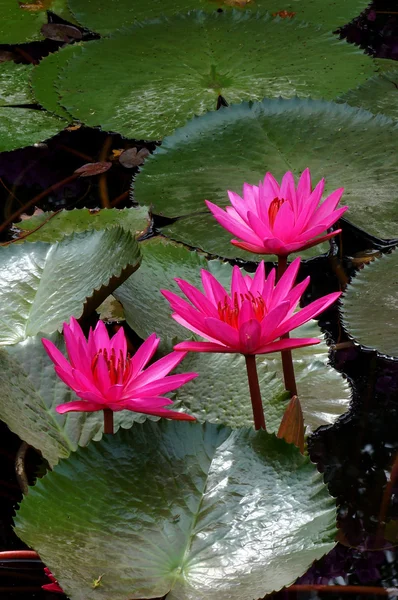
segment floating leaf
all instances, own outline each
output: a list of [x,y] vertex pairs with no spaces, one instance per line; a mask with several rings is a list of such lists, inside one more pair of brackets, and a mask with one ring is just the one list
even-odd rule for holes
[[80,167],[74,171],[76,174],[80,174],[80,177],[88,177],[98,175],[103,173],[107,171],[112,167],[112,163],[108,161],[102,161],[100,162],[92,163],[88,163]]
[[[366,82],[358,87],[349,91],[340,98],[341,102],[346,102],[350,105],[359,107],[370,111],[374,113],[381,113],[393,119],[398,120],[398,69],[384,71],[384,72],[371,78]],[[389,61],[394,64],[396,61]]]
[[100,126],[103,130],[117,132],[129,138],[159,140],[187,121],[190,117],[215,109],[220,95],[230,104],[249,99],[259,100],[266,96],[278,96],[291,97],[296,95],[332,98],[342,94],[354,83],[361,83],[377,71],[372,59],[348,44],[316,27],[291,20],[274,19],[270,16],[238,11],[209,14],[194,11],[186,15],[178,15],[136,25],[111,37],[87,43],[84,51],[73,59],[61,73],[57,85],[62,104],[73,116],[89,126]]
[[[112,291],[117,284],[118,278],[138,267],[140,260],[140,254],[137,242],[131,234],[118,227],[114,227],[108,230],[84,232],[65,237],[59,242],[52,244],[42,242],[14,244],[0,248],[0,276],[2,283],[0,294],[2,308],[0,335],[0,345],[14,344],[39,333],[52,333],[73,315],[78,318],[82,315],[84,303],[98,301],[97,307]],[[113,289],[107,289],[113,283]]]
[[[18,436],[39,451],[52,467],[59,459],[67,456],[79,446],[87,445],[92,439],[99,439],[103,431],[103,411],[91,413],[68,413],[60,416],[55,410],[57,405],[76,399],[75,395],[56,375],[53,364],[45,351],[41,342],[41,336],[31,337],[20,343],[0,350],[0,384],[2,392],[0,396],[0,419]],[[127,428],[135,421],[143,422],[147,416],[129,411],[115,412],[115,430],[121,426]],[[48,337],[65,353],[62,336],[58,333]]]
[[[163,339],[163,350],[170,350],[170,342],[166,344],[166,339],[184,340],[191,337],[191,333],[172,319],[170,305],[158,290],[165,289],[181,293],[173,278],[178,277],[201,289],[200,268],[207,268],[229,290],[232,267],[215,260],[207,261],[201,255],[161,238],[153,238],[140,244],[143,259],[140,269],[115,291],[114,295],[123,305],[127,322],[143,339],[154,331]],[[253,420],[244,359],[242,355],[232,355],[189,353],[181,365],[181,372],[192,371],[199,372],[201,376],[179,389],[173,396],[178,406],[184,406],[199,419],[237,427],[250,425]],[[331,424],[342,414],[348,410],[351,396],[350,386],[342,376],[328,365],[328,348],[316,322],[312,321],[295,331],[294,337],[317,337],[322,339],[322,343],[316,346],[294,350],[293,355],[300,399],[302,403],[307,433],[322,425]],[[266,422],[270,431],[277,432],[287,403],[287,398],[282,380],[282,368],[279,355],[271,355],[257,358]]]
[[344,294],[342,305],[343,323],[350,336],[362,346],[369,350],[376,350],[380,353],[392,357],[398,357],[398,322],[397,318],[398,302],[398,283],[396,275],[398,268],[398,252],[394,251],[391,255],[385,255],[366,266],[354,277]]
[[145,159],[150,153],[147,148],[143,148],[138,151],[137,152],[137,148],[130,148],[121,153],[119,160],[120,164],[126,168],[132,168],[140,165],[144,163]]
[[47,10],[50,10],[67,20],[73,20],[73,16],[66,6],[67,0],[35,0],[23,2],[16,0],[0,0],[0,12],[1,16],[0,29],[0,44],[18,44],[43,39],[40,31],[42,26],[47,22]]
[[[167,595],[167,600],[252,600],[290,584],[310,566],[312,562],[334,547],[335,504],[314,465],[293,446],[264,431],[255,432],[252,428],[234,431],[218,426],[164,422],[136,424],[130,432],[121,431],[74,453],[38,482],[23,501],[16,517],[16,533],[30,546],[36,549],[68,595],[75,600],[150,598]],[[102,573],[101,587],[93,588],[91,583]]]
[[369,0],[299,0],[285,0],[281,1],[277,0],[151,0],[150,4],[138,0],[98,0],[94,2],[90,0],[69,0],[70,7],[77,20],[87,28],[105,35],[115,30],[120,29],[138,20],[155,19],[164,15],[169,16],[190,11],[199,8],[213,13],[217,9],[241,8],[278,14],[283,18],[284,14],[321,25],[330,30],[336,29],[358,16],[369,4]]
[[55,80],[58,78],[60,71],[72,58],[82,51],[82,45],[77,44],[67,45],[58,51],[49,55],[41,60],[38,66],[35,67],[32,73],[31,82],[32,88],[36,99],[44,108],[57,115],[64,118],[69,122],[73,120],[71,116],[59,103],[59,95],[54,85]]
[[32,70],[34,67],[31,65],[16,64],[12,62],[5,62],[0,64],[0,106],[7,106],[29,104],[33,103],[32,94],[29,85],[29,80]]
[[62,210],[56,214],[53,212],[43,212],[17,223],[13,223],[14,230],[20,230],[22,236],[27,232],[32,231],[28,238],[29,241],[55,242],[72,233],[82,232],[88,230],[99,230],[104,229],[113,225],[118,225],[127,231],[134,235],[139,235],[147,229],[149,222],[148,208],[145,207],[127,208],[121,210],[115,209],[103,209],[96,211],[85,209]]
[[200,222],[205,198],[223,207],[229,203],[226,191],[231,190],[241,194],[244,181],[255,185],[269,170],[279,181],[286,171],[292,170],[297,178],[306,167],[310,168],[314,183],[326,177],[326,194],[340,187],[346,188],[342,201],[350,207],[345,215],[353,223],[375,236],[385,238],[397,238],[398,206],[398,131],[397,124],[384,116],[376,116],[360,109],[324,101],[296,98],[291,100],[267,99],[259,103],[245,103],[223,109],[192,120],[185,126],[163,141],[161,148],[148,158],[135,183],[135,199],[142,204],[153,203],[153,212],[168,217],[191,215],[189,222],[178,221],[167,228],[167,235],[207,251],[230,257],[229,239],[215,219]]

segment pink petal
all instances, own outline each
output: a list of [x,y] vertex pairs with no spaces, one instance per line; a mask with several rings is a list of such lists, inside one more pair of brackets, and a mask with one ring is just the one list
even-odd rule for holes
[[242,325],[239,329],[239,337],[240,345],[239,349],[242,354],[252,354],[256,353],[256,350],[259,345],[261,337],[261,325],[255,318],[242,324]]
[[247,294],[248,290],[243,276],[241,271],[239,267],[235,265],[233,268],[231,280],[231,301],[234,302],[234,298],[235,292],[238,296],[242,295]]
[[281,326],[277,330],[277,337],[279,337],[292,330],[293,330],[317,316],[336,301],[341,296],[341,292],[335,292],[318,299],[308,305],[295,314],[290,318],[283,322]]
[[256,318],[252,302],[248,300],[244,300],[241,305],[239,312],[238,319],[238,325],[239,331],[246,322],[254,320]]
[[[314,213],[308,223],[308,227],[321,222],[332,214],[336,208],[341,198],[345,188],[339,188],[329,195]],[[349,207],[342,207],[346,209]]]
[[97,404],[92,403],[83,401],[73,401],[66,403],[62,404],[56,407],[56,413],[63,414],[69,412],[92,412],[104,409],[103,407]]
[[212,302],[200,291],[192,285],[185,281],[175,277],[175,280],[182,291],[185,295],[197,309],[203,313],[208,316],[217,316],[217,312],[216,308]]
[[292,206],[286,201],[280,208],[276,216],[274,224],[272,229],[273,231],[273,235],[277,238],[285,240],[290,241],[293,233],[295,222],[295,217]]
[[292,209],[296,212],[297,207],[295,186],[295,182],[293,174],[291,171],[287,171],[283,177],[281,182],[280,193],[280,198],[287,200]]
[[201,277],[203,286],[205,293],[210,301],[217,307],[219,302],[224,302],[226,297],[228,294],[224,288],[218,281],[208,270],[202,269],[201,272]]
[[277,352],[289,349],[291,350],[296,348],[303,347],[310,345],[314,345],[320,343],[320,340],[315,338],[286,338],[270,343],[263,346],[257,349],[256,354],[263,354]]
[[133,385],[133,389],[136,389],[163,377],[169,374],[186,356],[180,352],[171,352],[171,353],[163,357],[151,365],[137,377],[135,379],[130,385]]
[[55,365],[61,367],[64,371],[71,372],[71,366],[65,357],[55,345],[49,340],[42,338],[42,343],[48,355]]
[[262,343],[266,343],[279,337],[280,337],[277,333],[278,326],[283,322],[286,317],[290,308],[290,302],[281,302],[267,314],[261,323],[261,339]]
[[230,216],[224,211],[215,205],[207,201],[206,202],[207,206],[211,211],[213,215],[220,224],[228,231],[233,234],[244,239],[249,239],[249,241],[254,242],[258,241],[254,235],[252,231],[248,226],[244,226],[241,222],[234,219]]
[[277,181],[271,173],[267,172],[264,181],[264,187],[268,190],[270,190],[268,192],[272,197],[273,195],[272,199],[280,197],[280,190],[279,185]]
[[276,275],[276,270],[274,267],[269,273],[265,281],[262,293],[263,300],[268,310],[270,310],[275,283]]
[[67,323],[64,323],[63,331],[65,342],[66,347],[70,361],[72,367],[79,367],[80,363],[80,354],[78,344],[78,339],[73,333],[70,327]]
[[324,189],[325,181],[324,179],[321,179],[308,199],[304,202],[301,210],[296,221],[295,228],[295,233],[301,233],[305,229],[308,222],[310,218],[311,218],[319,203]]
[[145,365],[151,360],[155,353],[157,349],[160,342],[160,338],[158,338],[154,332],[146,339],[133,356],[131,360],[132,367],[133,373],[135,377],[140,374]]
[[293,286],[299,270],[300,266],[300,257],[297,257],[288,267],[285,272],[277,283],[275,287],[274,292],[272,296],[272,300],[271,304],[272,308],[282,301],[286,299],[291,290]]
[[238,331],[231,326],[224,322],[219,319],[215,319],[210,317],[205,319],[205,322],[208,329],[212,338],[216,339],[225,345],[231,347],[238,348],[239,344],[239,336]]
[[231,191],[227,191],[229,199],[233,208],[237,214],[243,221],[247,223],[247,206],[245,202],[237,193]]
[[[251,228],[255,235],[250,237],[257,237],[259,241],[265,238],[273,237],[273,234],[270,228],[265,222],[261,220],[256,213],[249,211],[248,214],[248,220]],[[238,236],[247,241],[257,243],[256,239],[252,240],[247,238],[247,236]]]
[[257,207],[258,201],[257,203],[259,193],[259,189],[257,186],[251,185],[247,183],[243,183],[243,196],[244,202],[246,209],[246,214],[248,211],[257,212]]
[[120,357],[120,351],[125,359],[127,355],[127,343],[123,327],[120,327],[116,334],[111,338],[110,343],[110,348],[115,351],[116,357]]
[[295,310],[304,292],[308,286],[310,282],[310,276],[307,276],[304,280],[294,287],[285,299],[289,301],[290,305],[289,311],[287,317],[291,316]]
[[180,315],[176,313],[172,313],[172,318],[178,323],[193,333],[194,333],[202,337],[206,337],[206,338],[215,342],[218,341],[212,338],[211,337],[205,327],[201,328],[201,329],[194,327],[191,322],[189,322],[186,320]]
[[235,349],[219,344],[208,342],[185,341],[177,344],[174,348],[175,351],[182,352],[186,352],[190,351],[195,352],[206,352],[237,353],[236,349]]
[[82,399],[94,404],[97,404],[101,410],[107,407],[108,400],[98,392],[76,390],[76,395]]
[[256,270],[255,274],[251,282],[250,288],[248,285],[249,291],[255,296],[262,293],[264,288],[266,276],[265,278],[265,266],[264,261],[261,261],[258,266]]
[[297,201],[298,211],[300,211],[306,200],[311,194],[312,189],[311,182],[311,177],[309,168],[306,168],[302,173],[299,180],[296,193]]
[[61,367],[57,365],[54,368],[54,369],[60,379],[69,387],[75,391],[77,390],[75,389],[80,389],[73,375],[72,368],[71,370],[70,365],[68,370],[65,370]]
[[97,352],[102,349],[110,350],[110,345],[109,336],[105,324],[100,320],[97,324],[94,330],[93,334],[94,340],[96,347]]
[[270,253],[264,246],[250,243],[246,242],[242,242],[234,239],[230,241],[233,245],[249,252],[260,254],[268,254]]
[[95,375],[94,380],[97,388],[101,391],[104,396],[107,396],[107,393],[111,385],[109,370],[107,362],[104,357],[103,354],[99,354],[98,357],[95,369]]
[[143,386],[140,386],[134,389],[134,394],[142,398],[155,395],[161,395],[172,391],[184,385],[198,376],[200,374],[192,372],[183,374],[171,375]]
[[341,232],[343,230],[339,229],[320,237],[313,239],[307,243],[303,242],[299,242],[288,244],[287,247],[289,253],[300,251],[310,248],[319,244],[333,237]]

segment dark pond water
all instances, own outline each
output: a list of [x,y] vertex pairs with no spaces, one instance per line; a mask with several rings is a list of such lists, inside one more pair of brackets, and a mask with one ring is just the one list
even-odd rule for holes
[[[332,427],[319,429],[309,440],[310,456],[323,473],[331,493],[336,497],[338,506],[339,543],[332,552],[314,565],[296,584],[313,588],[278,593],[274,597],[337,598],[398,597],[398,560],[395,547],[398,543],[398,479],[387,498],[386,489],[392,465],[398,453],[398,362],[386,361],[372,353],[365,353],[350,344],[339,326],[337,314],[332,311],[322,316],[321,324],[336,347],[331,356],[332,364],[353,381],[354,391],[351,410]],[[143,142],[125,140],[115,135],[109,136],[98,131],[83,128],[77,131],[64,132],[45,145],[0,155],[0,191],[3,224],[16,211],[46,189],[68,177],[83,161],[95,163],[105,143],[114,150],[146,146]],[[352,42],[360,44],[371,53],[382,58],[398,59],[398,0],[379,0],[372,4],[370,13],[344,29],[343,34]],[[12,521],[15,507],[22,497],[15,475],[14,462],[21,441],[0,422],[0,551],[26,548],[13,532]],[[369,249],[383,247],[381,243],[344,224],[342,240],[344,264],[335,256],[314,261],[304,266],[301,275],[312,274],[312,287],[306,301],[338,289],[341,269],[353,273],[353,257]],[[43,575],[43,565],[38,561],[2,561],[0,565],[0,600],[15,598],[51,600],[62,596],[42,591],[40,585],[48,582]],[[101,205],[101,195],[94,178],[74,180],[47,194],[38,204],[44,211],[65,208],[97,207]],[[107,186],[110,200],[117,207],[129,206],[128,190],[133,170],[123,168],[116,160],[107,175]],[[59,47],[54,41],[23,46],[36,58]],[[32,449],[27,456],[27,470],[33,483],[41,460]],[[349,594],[336,590],[327,593],[317,590],[316,585],[356,586]],[[389,519],[388,528],[384,531],[380,527],[380,518]],[[4,229],[1,239],[7,239],[13,234]],[[36,201],[25,211],[32,214]],[[148,146],[148,150],[153,151],[155,143]]]

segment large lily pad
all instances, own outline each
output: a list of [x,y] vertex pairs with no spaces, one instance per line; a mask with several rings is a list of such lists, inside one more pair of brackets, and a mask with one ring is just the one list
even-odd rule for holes
[[[226,191],[231,190],[241,194],[243,182],[255,184],[264,177],[266,171],[272,172],[279,180],[286,171],[292,170],[297,177],[306,167],[310,168],[314,183],[326,177],[326,193],[343,186],[345,190],[342,202],[349,205],[347,219],[376,237],[397,238],[398,206],[398,128],[395,122],[383,116],[377,116],[360,109],[324,101],[296,98],[291,100],[267,99],[259,103],[245,103],[223,109],[192,120],[165,140],[162,145],[146,162],[135,183],[135,197],[142,205],[153,201],[153,213],[171,217],[191,215],[191,228],[179,221],[167,227],[167,234],[175,239],[196,245],[207,251],[214,251],[217,238],[217,249],[221,255],[230,256],[229,243],[216,220],[209,220],[206,227],[200,226],[196,229],[195,213],[201,220],[205,198],[223,207],[229,203]],[[221,252],[224,239],[225,251]]]
[[[16,518],[16,532],[24,541],[37,550],[72,600],[151,598],[166,595],[168,600],[253,600],[289,584],[305,571],[311,563],[332,548],[335,529],[335,506],[315,466],[294,447],[263,431],[256,432],[251,428],[233,431],[223,426],[162,422],[136,425],[128,432],[121,431],[74,453],[38,482],[23,501]],[[94,589],[93,582],[101,573],[102,585]]]
[[96,211],[85,209],[63,210],[55,215],[53,212],[44,212],[38,215],[33,216],[20,222],[13,224],[13,228],[21,231],[21,235],[25,235],[25,233],[32,231],[28,238],[30,242],[39,241],[48,242],[52,243],[60,240],[67,235],[88,230],[98,230],[106,228],[113,225],[118,225],[127,231],[137,236],[144,232],[148,226],[149,218],[147,207],[138,207],[136,208],[126,208],[121,210],[115,209],[104,209]]
[[[232,266],[215,260],[207,261],[196,253],[161,238],[154,238],[141,244],[143,261],[139,270],[114,292],[115,297],[122,303],[128,324],[144,339],[155,330],[163,340],[163,350],[171,350],[170,337],[176,342],[190,338],[193,334],[171,319],[171,307],[158,290],[167,289],[179,294],[179,289],[173,278],[179,277],[202,289],[200,275],[201,268],[209,269],[228,290],[230,286]],[[186,407],[199,419],[229,425],[233,427],[246,426],[252,423],[252,413],[244,360],[242,356],[212,354],[208,355],[190,353],[184,360],[180,368],[181,372],[192,371],[200,373],[200,377],[179,389],[174,395],[177,405]],[[294,332],[294,337],[317,337],[323,340],[320,345],[293,351],[298,387],[308,433],[320,426],[331,424],[342,414],[348,410],[351,396],[350,386],[342,376],[328,365],[328,349],[317,323],[313,321]],[[271,355],[267,358],[257,358],[266,422],[270,431],[277,431],[284,411],[287,405],[287,397],[282,380],[282,370],[279,355]]]
[[70,7],[77,20],[86,27],[102,34],[107,34],[134,22],[139,21],[158,18],[163,15],[169,16],[200,8],[206,11],[213,12],[219,8],[226,10],[234,7],[249,10],[258,10],[263,12],[280,13],[283,17],[284,11],[289,12],[288,18],[300,19],[318,24],[332,30],[347,23],[361,13],[369,5],[369,0],[286,0],[282,3],[275,0],[153,0],[149,3],[136,0],[69,0]]
[[295,95],[333,98],[343,93],[356,82],[361,83],[377,71],[371,59],[353,47],[316,27],[291,20],[274,19],[270,16],[238,11],[209,14],[193,11],[187,15],[178,15],[136,25],[111,37],[88,43],[82,53],[74,58],[62,72],[57,84],[62,104],[74,117],[91,126],[99,126],[104,130],[117,132],[127,137],[139,139],[161,139],[195,115],[215,110],[220,94],[230,103],[251,99],[259,100],[266,96],[278,96],[291,97]]
[[342,303],[342,313],[344,326],[353,339],[366,349],[375,350],[384,355],[398,358],[398,322],[397,318],[398,302],[398,283],[396,274],[398,269],[398,252],[394,251],[391,255],[385,255],[366,266],[351,282],[345,291]]
[[[74,393],[59,379],[54,370],[54,366],[43,348],[40,336],[31,337],[20,343],[0,350],[0,384],[2,392],[0,399],[0,418],[15,434],[42,453],[52,467],[59,459],[67,456],[79,446],[87,445],[92,439],[99,439],[103,431],[103,411],[91,413],[68,413],[60,416],[55,410],[57,405],[76,399]],[[126,428],[131,426],[134,421],[144,422],[146,416],[128,411],[115,412],[115,431],[121,426]],[[65,353],[62,336],[58,333],[48,336]]]
[[137,242],[131,234],[118,227],[114,227],[106,230],[85,232],[65,237],[61,242],[50,244],[42,242],[15,244],[0,248],[0,276],[2,283],[0,293],[0,300],[2,307],[0,335],[0,345],[14,344],[39,333],[52,333],[73,315],[77,318],[81,316],[85,302],[95,294],[99,301],[97,307],[102,300],[101,289],[107,289],[111,281],[115,282],[105,297],[116,287],[118,278],[131,269],[137,268],[141,259]]
[[398,119],[398,69],[387,70],[378,75],[371,78],[368,81],[354,89],[349,91],[339,99],[343,102],[347,102],[349,105],[361,107],[374,113],[381,113],[396,120]]
[[61,131],[67,124],[67,122],[46,112],[29,108],[19,108],[9,106],[5,107],[0,107],[0,152],[9,151],[20,148],[33,145],[44,141],[52,137]]

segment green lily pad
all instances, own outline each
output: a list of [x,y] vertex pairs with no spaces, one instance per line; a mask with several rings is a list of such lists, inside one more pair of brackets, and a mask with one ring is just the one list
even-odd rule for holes
[[[363,84],[341,96],[339,100],[352,106],[356,106],[370,111],[376,114],[381,113],[393,119],[398,120],[398,68],[386,70],[380,74],[373,77]],[[391,61],[394,65],[396,61]]]
[[[198,372],[200,376],[173,393],[176,407],[185,409],[199,420],[225,424],[234,428],[253,425],[253,418],[244,357],[240,355],[189,353],[180,367],[180,371],[191,371]],[[314,432],[320,426],[331,425],[343,414],[348,411],[352,394],[348,381],[328,364],[329,353],[324,334],[320,330],[316,321],[312,321],[293,331],[292,337],[314,337],[321,339],[321,343],[315,346],[296,349],[292,353],[297,384],[307,435]],[[266,425],[269,432],[277,432],[289,400],[285,391],[280,353],[256,357]],[[185,339],[190,338],[190,333],[187,329]]]
[[[58,414],[55,409],[57,405],[76,399],[74,393],[59,379],[54,370],[54,366],[43,348],[40,335],[26,339],[20,343],[0,350],[0,384],[2,391],[0,398],[0,419],[18,436],[39,451],[52,467],[59,459],[67,456],[79,446],[87,445],[92,439],[99,439],[103,432],[103,411],[91,413],[69,413],[62,415]],[[115,432],[120,427],[129,428],[134,421],[143,422],[147,416],[129,411],[121,411],[114,414],[114,424]],[[65,353],[62,335],[55,333],[48,337]]]
[[319,24],[331,30],[337,29],[359,15],[369,4],[369,0],[287,0],[282,3],[275,0],[152,0],[149,4],[136,0],[69,0],[70,7],[77,20],[87,28],[105,35],[136,21],[159,18],[163,15],[169,16],[190,11],[199,8],[212,13],[219,8],[226,10],[233,8],[239,8],[264,12],[276,13],[286,11],[294,14],[289,17]]
[[317,27],[292,20],[272,19],[272,16],[236,11],[210,14],[194,11],[186,15],[178,15],[136,25],[111,37],[86,44],[83,52],[74,58],[61,73],[56,85],[61,98],[61,103],[73,116],[89,126],[100,126],[103,130],[117,132],[129,138],[159,140],[197,114],[216,109],[219,94],[230,104],[250,99],[259,100],[266,96],[292,97],[296,95],[332,98],[345,92],[354,82],[361,83],[377,71],[371,59],[352,46]]
[[96,211],[85,209],[63,210],[56,214],[53,212],[43,212],[42,214],[33,216],[28,219],[13,224],[14,230],[18,229],[23,236],[25,232],[34,231],[26,238],[31,242],[39,241],[52,243],[60,240],[67,235],[88,230],[98,230],[107,228],[114,225],[118,225],[135,236],[139,235],[147,229],[149,222],[148,207],[139,207],[137,208],[126,208],[121,210],[115,209],[104,209]]
[[140,252],[135,238],[129,233],[118,227],[105,230],[84,232],[65,237],[61,242],[50,244],[42,242],[18,244],[0,247],[0,278],[2,282],[0,297],[2,308],[0,335],[0,345],[15,344],[39,333],[51,333],[60,328],[63,322],[69,320],[71,316],[81,317],[85,302],[98,302],[93,310],[111,293],[118,283],[118,278],[138,267],[140,260]]
[[397,319],[398,299],[398,284],[396,276],[398,265],[398,252],[394,251],[391,255],[384,255],[363,268],[352,280],[344,293],[341,310],[344,326],[351,337],[363,347],[369,350],[376,350],[381,354],[398,358],[398,323]]
[[32,74],[31,83],[37,102],[43,107],[56,115],[65,119],[69,122],[73,120],[71,116],[59,103],[59,95],[54,84],[59,75],[61,69],[65,67],[72,58],[82,51],[82,45],[78,43],[71,45],[66,45],[55,53],[50,54],[41,60],[38,66],[35,67]]
[[[168,217],[191,215],[186,227],[181,220],[167,227],[167,235],[183,242],[192,243],[206,251],[229,256],[231,251],[229,242],[234,236],[226,236],[215,218],[200,226],[205,198],[221,206],[229,204],[227,189],[241,194],[244,181],[255,185],[270,170],[279,181],[286,171],[292,170],[297,178],[306,167],[310,168],[314,183],[326,177],[326,194],[340,187],[345,187],[342,203],[350,207],[345,216],[355,225],[380,238],[397,238],[398,206],[398,158],[396,150],[398,142],[398,129],[395,121],[350,106],[317,100],[295,98],[290,100],[267,99],[259,103],[243,103],[194,119],[163,141],[162,145],[146,162],[135,183],[135,199],[143,205],[153,202],[153,212]],[[196,215],[199,225],[196,229]]]
[[[23,541],[37,550],[70,598],[77,600],[144,598],[167,596],[167,600],[252,600],[290,584],[310,566],[312,562],[333,548],[335,529],[335,504],[315,466],[294,447],[263,431],[256,432],[251,428],[232,431],[224,426],[164,422],[136,424],[130,432],[121,431],[74,453],[38,482],[23,501],[16,517],[16,532]],[[101,574],[101,586],[94,588],[93,581]]]
[[0,64],[0,106],[7,106],[29,104],[33,102],[32,95],[29,85],[29,80],[33,67],[32,65],[16,64],[12,62],[4,62]]
[[[143,259],[140,269],[115,291],[114,295],[123,306],[127,322],[143,339],[154,331],[161,337],[163,351],[170,351],[172,347],[171,337],[174,343],[191,338],[193,334],[173,320],[169,303],[160,293],[160,289],[165,289],[181,294],[174,277],[185,279],[201,290],[200,269],[208,269],[229,290],[232,270],[231,265],[215,260],[207,261],[196,253],[162,238],[153,238],[140,244]],[[177,406],[184,406],[199,419],[228,425],[234,427],[246,426],[252,423],[252,413],[244,357],[235,355],[201,354],[189,353],[179,368],[181,372],[193,371],[200,373],[199,377],[176,391],[173,396]],[[294,332],[294,337],[319,337],[323,342],[317,346],[294,350],[293,355],[300,398],[308,433],[320,426],[331,424],[349,408],[351,392],[348,382],[336,371],[328,365],[328,347],[316,322],[312,321]],[[267,426],[270,431],[277,431],[287,403],[279,355],[271,355],[267,358],[257,358]]]

